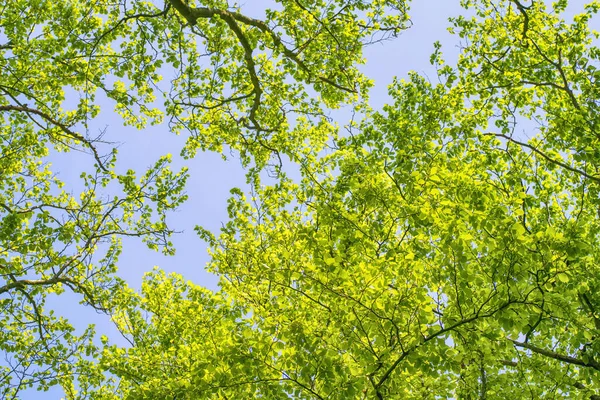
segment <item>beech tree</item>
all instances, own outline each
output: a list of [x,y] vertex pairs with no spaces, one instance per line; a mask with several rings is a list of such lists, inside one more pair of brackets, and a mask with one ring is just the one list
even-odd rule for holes
[[[187,171],[170,171],[168,154],[146,171],[115,172],[116,150],[90,128],[101,111],[99,104],[112,104],[124,123],[139,129],[167,120],[169,131],[189,135],[183,155],[191,158],[198,150],[237,151],[251,178],[267,167],[278,172],[284,155],[296,161],[324,146],[333,127],[323,111],[358,99],[372,83],[357,71],[363,45],[383,40],[405,28],[407,20],[403,1],[309,3],[284,2],[278,10],[267,11],[265,20],[249,18],[222,0],[197,3],[173,0],[158,4],[140,1],[93,2],[9,0],[0,10],[0,116],[1,120],[0,193],[0,303],[0,348],[5,358],[0,375],[0,392],[3,398],[16,398],[27,388],[45,390],[59,384],[68,398],[101,397],[114,391],[110,383],[121,376],[97,370],[95,362],[101,351],[92,326],[79,336],[59,311],[46,308],[47,297],[70,291],[93,310],[116,317],[136,304],[129,288],[116,274],[122,237],[140,237],[150,248],[173,254],[166,214],[184,201]],[[89,153],[89,165],[82,166],[80,186],[61,181],[49,162],[74,150]],[[163,84],[161,74],[169,77]]]
[[[364,45],[390,38],[409,26],[407,5],[399,1],[282,1],[261,20],[245,16],[237,6],[221,2],[196,3],[172,0],[160,6],[139,2],[75,5],[68,2],[13,2],[2,11],[2,132],[2,285],[2,350],[12,358],[1,381],[4,397],[17,397],[21,388],[61,385],[68,398],[267,398],[271,399],[552,398],[597,399],[600,395],[600,282],[599,278],[600,84],[598,33],[590,28],[600,2],[589,1],[570,22],[564,19],[567,1],[463,0],[464,16],[450,18],[450,30],[462,40],[457,65],[446,65],[439,43],[430,59],[439,74],[435,83],[415,72],[390,84],[391,103],[376,111],[368,106],[369,79],[358,72]],[[198,226],[197,232],[211,247],[209,270],[220,275],[220,291],[213,292],[157,269],[147,274],[140,293],[133,292],[115,274],[122,235],[140,236],[150,247],[172,252],[165,214],[183,202],[186,171],[171,172],[164,157],[138,180],[133,171],[121,176],[114,172],[116,152],[84,129],[98,113],[97,96],[111,99],[124,122],[141,128],[166,118],[172,131],[189,135],[182,155],[192,158],[197,150],[237,151],[247,170],[251,193],[234,188],[228,206],[229,220],[218,235]],[[110,315],[129,344],[122,346],[105,337],[97,344],[92,328],[75,338],[68,322],[43,309],[45,296],[68,289],[80,295],[82,302]],[[49,151],[89,151],[94,169],[82,175],[86,190],[79,196],[56,190],[62,185],[43,162]],[[326,111],[349,103],[362,118],[339,130]],[[75,110],[64,111],[66,87],[81,95]],[[111,187],[120,182],[122,197],[101,198],[101,187]],[[299,165],[300,180],[286,174],[285,163]],[[264,169],[275,173],[274,184],[261,179]],[[155,95],[164,97],[164,107],[156,104]],[[160,74],[169,75],[169,83],[160,83]]]

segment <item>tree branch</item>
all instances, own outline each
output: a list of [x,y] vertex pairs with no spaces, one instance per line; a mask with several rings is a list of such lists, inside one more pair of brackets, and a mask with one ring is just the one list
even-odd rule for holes
[[[299,59],[297,54],[284,45],[279,36],[264,22],[260,20],[248,17],[242,14],[225,10],[205,7],[194,8],[187,5],[181,0],[168,0],[172,5],[188,22],[192,26],[196,25],[198,19],[210,19],[217,15],[224,19],[236,34],[247,54],[248,51],[241,40],[239,35],[228,20],[232,20],[257,28],[264,33],[270,36],[273,41],[275,46],[280,48],[285,56],[294,62],[304,71],[310,75],[313,75],[309,67],[303,61]],[[341,90],[351,93],[355,93],[358,91],[353,88],[348,88],[341,85],[324,76],[317,76],[317,79]],[[247,45],[247,41],[244,36],[244,40]]]
[[475,321],[479,319],[487,318],[492,316],[498,312],[512,305],[516,301],[508,301],[494,310],[491,310],[484,314],[480,313],[485,305],[493,296],[492,295],[484,302],[476,313],[470,317],[459,321],[450,326],[445,327],[434,333],[428,336],[423,338],[422,342],[418,343],[403,351],[401,355],[396,359],[379,380],[376,385],[377,393],[381,387],[404,358],[406,358],[409,354],[428,342],[446,333],[454,330],[464,325]]
[[528,349],[535,353],[554,359],[558,361],[565,362],[570,364],[577,365],[585,367],[589,367],[600,371],[600,363],[590,358],[590,361],[586,361],[569,356],[565,355],[546,349],[540,348],[529,343],[520,342],[512,339],[509,339],[515,346]]
[[511,137],[504,134],[496,133],[484,133],[484,135],[489,136],[494,136],[503,138],[511,142],[520,146],[525,147],[531,150],[541,156],[545,159],[551,163],[555,164],[572,172],[576,173],[596,182],[600,183],[600,178],[590,175],[584,171],[578,169],[570,166],[567,164],[552,158],[535,147],[527,143],[516,140]]
[[0,106],[0,111],[15,111],[28,113],[28,115],[33,114],[38,115],[48,122],[56,126],[67,136],[72,139],[82,143],[91,151],[99,167],[105,172],[109,172],[105,166],[96,149],[90,141],[78,133],[73,131],[66,125],[53,118],[53,117],[42,111],[24,105],[20,106],[10,105]]
[[527,34],[529,27],[529,16],[527,12],[527,10],[531,8],[532,6],[533,5],[525,6],[517,0],[511,0],[511,2],[515,4],[519,11],[523,16],[524,21],[523,24],[522,38],[523,40],[527,39]]
[[28,279],[16,280],[5,285],[0,288],[0,295],[5,293],[12,289],[19,288],[23,288],[27,286],[46,286],[55,284],[60,283],[74,283],[71,279],[64,277],[54,277],[49,279],[38,279],[32,280]]
[[244,51],[244,57],[253,87],[254,97],[252,106],[248,117],[253,124],[260,130],[260,126],[256,120],[256,111],[257,111],[261,101],[262,89],[256,71],[256,65],[253,58],[253,50],[246,37],[237,23],[235,18],[228,13],[224,13],[220,15],[237,37]]

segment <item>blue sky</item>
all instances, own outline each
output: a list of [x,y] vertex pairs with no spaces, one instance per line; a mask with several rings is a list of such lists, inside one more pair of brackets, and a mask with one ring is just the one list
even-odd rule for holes
[[[168,272],[176,272],[195,283],[213,289],[217,288],[217,278],[203,270],[208,258],[205,244],[194,233],[193,226],[200,225],[217,233],[222,223],[227,221],[226,201],[231,187],[244,187],[245,179],[244,172],[235,156],[224,162],[220,155],[212,153],[199,153],[194,159],[184,160],[178,156],[186,137],[170,133],[166,124],[150,127],[142,131],[123,127],[119,116],[112,112],[112,105],[100,102],[103,111],[90,127],[90,134],[106,129],[106,140],[119,143],[118,170],[132,169],[142,171],[151,165],[162,155],[169,153],[173,154],[173,170],[188,166],[190,173],[187,189],[189,199],[170,219],[171,228],[183,232],[172,238],[177,250],[176,256],[168,257],[149,250],[139,240],[129,239],[123,241],[124,248],[119,264],[119,273],[133,288],[139,288],[144,273],[157,266]],[[371,46],[364,51],[368,62],[362,69],[365,74],[375,81],[375,87],[371,93],[371,104],[376,110],[388,101],[387,85],[391,83],[394,76],[404,77],[412,70],[428,75],[430,79],[435,80],[435,70],[429,63],[429,57],[433,50],[433,42],[439,40],[444,44],[445,59],[452,64],[456,58],[458,41],[446,32],[448,17],[460,13],[458,1],[436,0],[420,0],[412,3],[411,16],[413,27],[405,31],[394,40]],[[76,298],[67,294],[52,302],[58,313],[67,316],[72,323],[80,327],[95,322],[98,334],[107,334],[118,341],[118,335],[108,318],[97,314],[91,309],[73,304]],[[53,170],[60,173],[60,177],[76,192],[79,187],[79,175],[84,164],[89,166],[87,156],[71,153],[53,159]],[[273,2],[252,0],[243,5],[243,12],[252,16],[261,17],[265,7],[272,6]],[[61,398],[59,389],[47,393],[24,392],[21,398],[40,399]],[[334,114],[340,118],[337,122],[343,126],[348,116],[342,111]]]

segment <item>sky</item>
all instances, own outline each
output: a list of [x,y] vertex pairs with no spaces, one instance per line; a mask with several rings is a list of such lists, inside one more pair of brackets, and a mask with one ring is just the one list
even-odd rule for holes
[[[224,162],[219,154],[201,153],[191,160],[183,160],[178,154],[185,141],[185,136],[176,136],[168,131],[166,124],[150,127],[142,131],[131,128],[123,127],[119,116],[113,113],[110,103],[99,104],[104,110],[90,128],[92,132],[106,129],[106,140],[119,143],[118,170],[123,171],[130,168],[141,172],[151,165],[162,155],[170,152],[173,156],[173,169],[177,170],[184,166],[189,168],[190,178],[186,189],[189,199],[179,210],[170,216],[170,226],[180,232],[172,239],[177,251],[175,256],[167,257],[147,249],[140,241],[133,239],[123,240],[123,253],[119,262],[119,275],[127,280],[132,287],[139,288],[144,273],[157,266],[168,272],[178,272],[193,283],[216,290],[218,278],[204,270],[208,257],[205,244],[194,233],[193,226],[200,225],[216,233],[227,220],[226,202],[232,187],[245,187],[245,172],[234,157]],[[442,41],[445,58],[450,63],[456,61],[458,38],[450,36],[445,29],[449,26],[447,18],[461,12],[457,0],[421,0],[412,2],[410,14],[414,26],[399,35],[396,39],[368,47],[365,52],[367,63],[362,69],[367,76],[376,81],[370,96],[372,106],[377,110],[388,100],[387,87],[395,76],[402,78],[411,70],[427,75],[435,80],[435,71],[428,61],[433,49],[433,41]],[[82,328],[89,323],[95,323],[97,332],[118,340],[115,330],[108,318],[102,316],[83,306],[74,306],[79,298],[66,294],[48,303],[60,314],[66,315],[74,325]],[[79,177],[83,163],[88,161],[87,156],[74,153],[53,158],[54,170],[76,192],[80,186]],[[273,2],[261,0],[248,0],[242,11],[251,16],[261,18],[266,7],[273,6]],[[59,389],[44,393],[29,391],[23,392],[22,398],[35,399],[57,399],[62,396]],[[344,125],[344,112],[335,114],[343,119],[337,122]]]

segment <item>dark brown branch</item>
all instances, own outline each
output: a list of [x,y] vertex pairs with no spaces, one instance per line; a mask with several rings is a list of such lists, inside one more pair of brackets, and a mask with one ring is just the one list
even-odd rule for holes
[[531,8],[531,4],[530,6],[525,6],[517,0],[511,0],[516,6],[521,14],[523,15],[524,22],[523,23],[522,39],[524,40],[527,39],[527,34],[529,27],[529,16],[527,12],[527,10]]
[[422,342],[414,345],[407,349],[402,351],[402,353],[385,372],[376,385],[377,391],[378,391],[391,375],[403,359],[423,345],[432,340],[448,332],[453,331],[462,326],[480,319],[491,317],[498,312],[512,305],[515,301],[509,301],[500,306],[499,307],[484,314],[481,313],[484,306],[495,295],[491,295],[480,307],[478,311],[472,316],[457,322],[450,326],[445,327],[434,333],[428,336],[423,338]]
[[600,319],[596,314],[596,310],[589,298],[585,293],[584,293],[579,295],[579,296],[582,301],[588,308],[594,320],[595,326],[596,329],[600,330]]
[[[196,25],[198,19],[210,19],[217,15],[224,19],[231,28],[233,26],[226,20],[229,19],[257,28],[271,37],[275,46],[280,48],[285,56],[294,62],[304,71],[311,75],[312,73],[306,64],[298,58],[297,54],[284,45],[279,36],[264,22],[260,20],[248,17],[242,14],[219,9],[204,7],[193,8],[184,3],[182,0],[168,0],[172,5],[188,22],[192,26]],[[356,89],[352,88],[348,88],[338,84],[326,77],[318,76],[317,79],[341,90],[351,93],[357,93]],[[239,40],[238,33],[234,31]]]
[[500,364],[504,365],[505,366],[516,367],[518,366],[518,362],[509,360],[499,360]]
[[[226,12],[225,12],[237,20],[244,23],[255,27],[259,29],[264,33],[269,35],[273,41],[275,45],[281,48],[285,56],[296,63],[299,67],[310,75],[313,74],[303,61],[298,58],[297,54],[285,46],[278,35],[262,21],[256,19],[250,18],[238,13]],[[341,90],[351,93],[356,93],[356,89],[347,88],[336,83],[328,78],[322,76],[318,76],[318,79]]]
[[[587,386],[580,382],[576,382],[571,385],[572,386],[581,390],[589,390]],[[600,400],[600,396],[599,396],[595,394],[591,394],[589,398],[591,400]]]
[[378,391],[386,380],[390,377],[391,373],[395,370],[402,360],[408,356],[412,351],[414,351],[423,344],[445,333],[453,330],[463,325],[477,320],[480,316],[476,315],[472,317],[461,321],[449,327],[442,329],[430,336],[424,339],[423,343],[418,344],[413,346],[409,349],[403,351],[401,355],[396,359],[379,380],[376,385]]
[[68,137],[84,144],[92,153],[99,167],[105,172],[109,172],[100,157],[96,149],[90,141],[78,133],[73,131],[66,125],[53,118],[53,117],[44,112],[27,106],[4,105],[0,107],[0,111],[11,111],[24,112],[29,115],[34,114],[41,117],[48,122],[56,126]]
[[27,299],[32,307],[35,317],[36,322],[38,329],[39,339],[48,351],[47,343],[44,331],[47,333],[47,329],[44,329],[42,322],[43,320],[38,305],[33,298],[29,292],[22,287],[18,287],[17,290],[23,294]]
[[480,400],[485,400],[487,397],[487,376],[485,368],[483,364],[480,367],[480,380],[481,384],[480,391],[480,397],[479,395]]
[[253,87],[254,97],[253,104],[249,113],[249,118],[252,123],[260,129],[260,127],[256,119],[256,112],[260,105],[262,90],[256,71],[256,65],[253,58],[253,50],[242,30],[237,23],[235,18],[230,15],[230,13],[225,12],[219,14],[235,34],[244,50],[244,57]]
[[564,362],[575,365],[592,368],[600,371],[600,363],[592,359],[586,362],[586,361],[569,356],[565,355],[546,349],[540,348],[529,343],[520,342],[515,340],[509,339],[515,346],[528,349],[535,353],[554,359],[558,361]]
[[[341,44],[338,39],[325,23],[304,6],[299,0],[294,0],[297,6],[307,13],[319,24],[323,27],[323,28],[337,44],[341,47]],[[313,37],[306,42],[306,43],[301,46],[300,47],[300,48],[304,48],[309,42],[313,40]]]
[[49,279],[41,280],[32,280],[26,279],[20,280],[16,280],[5,285],[0,288],[0,294],[3,294],[7,292],[12,289],[19,288],[23,288],[27,286],[47,286],[59,283],[72,282],[69,278],[54,277]]
[[94,302],[94,298],[90,292],[81,284],[68,277],[62,276],[55,276],[48,279],[29,279],[15,280],[1,287],[0,288],[0,295],[5,293],[13,289],[23,292],[24,289],[29,286],[49,286],[61,283],[67,286],[75,292],[78,292],[82,294],[89,305],[98,311],[106,312],[107,310],[101,305],[99,305]]
[[94,44],[90,52],[90,57],[92,57],[101,41],[108,35],[113,32],[122,24],[127,21],[132,19],[147,18],[154,18],[163,16],[167,14],[170,9],[170,4],[167,4],[164,9],[164,10],[158,13],[154,14],[141,13],[130,15],[125,16],[121,19],[113,26],[109,29],[104,32],[96,39]]
[[199,108],[205,110],[212,110],[223,106],[228,103],[239,101],[246,99],[252,96],[252,93],[238,96],[224,99],[218,99],[212,98],[213,101],[220,100],[216,104],[209,106],[187,102],[181,101],[173,101],[173,104],[183,106],[195,108]]
[[526,143],[516,140],[509,136],[503,134],[495,133],[484,133],[484,135],[489,136],[494,136],[503,138],[511,142],[520,146],[528,148],[548,161],[570,171],[578,174],[584,177],[592,180],[596,182],[600,183],[600,178],[590,175],[584,171],[572,167],[560,161],[556,160],[552,158],[535,147]]
[[203,18],[212,18],[215,14],[215,10],[210,8],[205,7],[193,8],[184,3],[182,0],[168,0],[173,7],[178,11],[180,15],[184,17],[188,22],[192,26],[196,24],[198,19]]
[[[530,40],[533,45],[540,56],[557,70],[563,83],[563,86],[556,84],[549,84],[567,93],[572,104],[580,112],[584,111],[579,103],[575,94],[569,85],[569,80],[566,75],[563,69],[562,64],[562,53],[559,47],[558,52],[558,61],[554,61],[549,58],[541,49],[535,41]],[[588,125],[593,133],[597,133],[596,132],[594,125],[586,116],[582,114]]]

